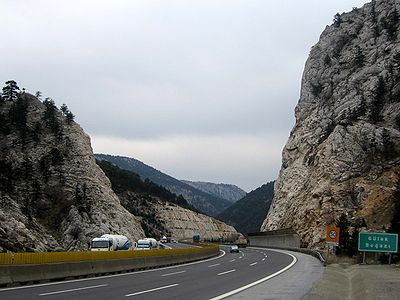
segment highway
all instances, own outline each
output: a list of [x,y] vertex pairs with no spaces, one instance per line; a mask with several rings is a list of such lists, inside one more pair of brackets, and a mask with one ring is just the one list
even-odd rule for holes
[[52,299],[62,300],[81,299],[150,299],[154,300],[161,299],[211,299],[216,300],[228,297],[253,284],[267,280],[275,274],[281,273],[295,264],[296,258],[291,254],[264,249],[247,248],[241,249],[239,253],[230,253],[228,247],[222,247],[223,251],[218,257],[204,261],[164,268],[128,273],[98,277],[10,288],[0,289],[0,299],[4,300],[9,299],[15,300],[22,299],[39,299],[43,300]]

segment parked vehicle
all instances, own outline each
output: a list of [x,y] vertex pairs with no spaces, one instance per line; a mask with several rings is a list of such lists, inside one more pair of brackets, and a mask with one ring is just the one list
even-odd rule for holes
[[92,252],[93,251],[109,251],[128,250],[130,249],[132,244],[130,240],[125,236],[121,235],[117,235],[105,234],[101,236],[102,237],[92,239],[90,247]]
[[163,236],[160,240],[161,243],[167,243],[167,241],[168,241],[166,236]]

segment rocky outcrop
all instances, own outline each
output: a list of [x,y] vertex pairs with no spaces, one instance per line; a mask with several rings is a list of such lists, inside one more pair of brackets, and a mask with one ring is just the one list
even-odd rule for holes
[[336,223],[340,215],[345,214],[350,222],[360,221],[369,228],[376,230],[387,230],[395,213],[395,201],[399,201],[400,193],[400,42],[399,1],[376,0],[350,12],[335,16],[334,24],[326,28],[322,34],[318,43],[312,48],[304,70],[300,99],[295,111],[296,117],[296,124],[283,151],[282,166],[275,188],[275,196],[269,212],[261,228],[264,231],[291,227],[299,233],[305,246],[314,246],[323,242],[325,235],[325,226]]
[[210,240],[234,240],[237,238],[238,234],[234,228],[216,219],[178,206],[170,203],[160,203],[155,206],[158,218],[164,223],[166,228],[170,231],[173,237],[177,239],[188,239],[192,238],[194,234],[200,234],[201,239]]
[[54,106],[54,102],[46,100],[45,105],[35,97],[23,92],[16,101],[1,101],[0,107],[0,250],[23,251],[79,250],[87,249],[90,239],[105,233],[116,233],[125,235],[134,240],[144,235],[138,219],[121,206],[120,201],[112,189],[108,179],[96,164],[89,138],[78,124],[68,119]]

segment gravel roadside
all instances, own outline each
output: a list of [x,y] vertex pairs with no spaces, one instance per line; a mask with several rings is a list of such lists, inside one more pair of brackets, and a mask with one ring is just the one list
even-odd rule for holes
[[313,287],[301,300],[316,300],[325,299],[329,300],[344,299],[393,299],[400,299],[400,265],[361,265],[339,264],[333,264],[327,266],[322,279],[316,283]]

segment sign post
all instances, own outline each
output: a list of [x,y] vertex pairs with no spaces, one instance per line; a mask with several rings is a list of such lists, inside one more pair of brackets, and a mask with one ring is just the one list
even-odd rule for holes
[[326,229],[326,241],[328,245],[333,246],[338,246],[339,244],[339,242],[340,228],[335,226],[327,226]]
[[389,253],[389,265],[391,262],[391,253],[398,253],[398,234],[386,233],[362,232],[360,232],[359,235],[358,246],[358,250],[363,252],[363,263],[365,263],[365,252],[382,252]]
[[334,246],[335,247],[339,245],[339,242],[340,228],[335,226],[327,226],[326,229],[326,242],[328,250],[327,252],[327,256],[326,260],[328,261],[330,249],[331,246],[334,250]]

